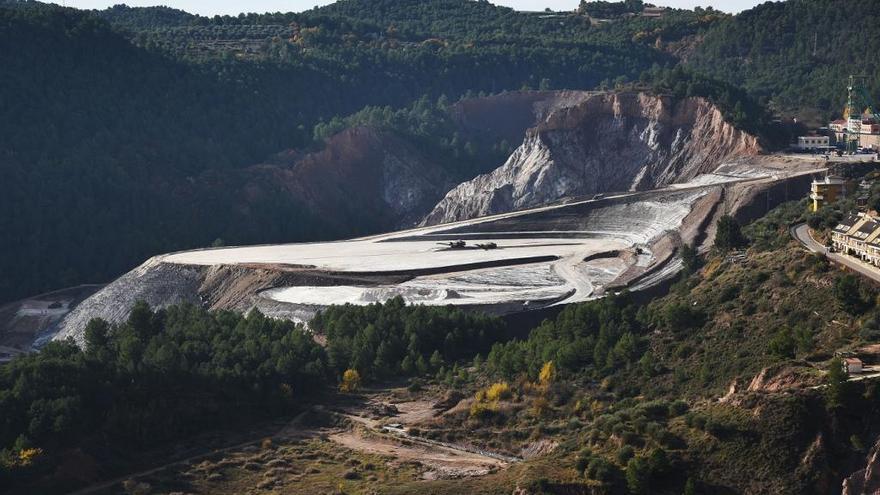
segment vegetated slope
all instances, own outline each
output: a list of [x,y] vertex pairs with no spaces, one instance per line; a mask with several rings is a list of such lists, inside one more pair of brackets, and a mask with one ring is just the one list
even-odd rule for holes
[[358,19],[388,28],[404,37],[433,36],[441,38],[450,37],[481,38],[507,38],[536,36],[545,37],[549,35],[561,38],[583,33],[589,29],[589,22],[585,18],[567,13],[557,16],[538,16],[482,1],[460,0],[434,0],[426,2],[417,0],[341,0],[306,13]]
[[556,110],[535,128],[529,130],[525,140],[502,167],[460,185],[448,193],[425,219],[426,224],[440,223],[540,205],[567,197],[613,191],[648,189],[692,178],[699,174],[712,171],[726,160],[754,154],[761,150],[757,138],[735,128],[725,121],[720,111],[703,98],[676,99],[640,93],[609,93],[589,97],[581,102]]
[[263,216],[264,236],[253,238],[240,234],[232,206],[237,199],[230,189],[201,187],[195,177],[207,170],[227,170],[256,162],[286,145],[286,132],[276,124],[288,114],[273,96],[258,96],[260,84],[237,79],[233,71],[218,74],[177,63],[135,47],[101,21],[69,9],[47,8],[0,11],[0,61],[5,73],[0,83],[0,125],[4,138],[0,144],[0,202],[2,237],[0,241],[0,300],[85,281],[103,281],[153,253],[175,247],[203,245],[231,233],[230,240],[253,242],[273,236],[276,240],[321,235],[322,226],[303,217],[295,198],[265,198],[265,214],[283,210],[287,218],[301,217],[290,226],[274,231],[278,217]]
[[846,98],[847,75],[862,74],[867,76],[868,88],[875,100],[880,94],[880,37],[876,27],[880,21],[880,11],[875,3],[855,0],[812,0],[806,1],[768,2],[717,23],[715,27],[707,32],[688,61],[689,65],[705,73],[743,87],[754,95],[770,99],[777,108],[810,117],[822,116],[822,121],[841,114]]
[[[789,222],[807,215],[805,202],[788,203],[745,229],[752,246],[747,252],[711,251],[702,270],[691,256],[687,274],[665,295],[643,304],[625,294],[568,307],[533,330],[527,339],[499,344],[466,375],[449,372],[439,378],[452,388],[477,392],[432,421],[419,426],[420,434],[432,439],[472,442],[481,447],[516,454],[539,440],[557,445],[547,462],[559,467],[533,476],[545,479],[542,486],[566,486],[573,492],[600,485],[609,493],[683,493],[688,484],[699,493],[836,493],[842,479],[857,468],[880,432],[874,419],[880,404],[876,380],[842,384],[826,377],[827,370],[840,365],[831,359],[835,352],[877,342],[877,289],[871,283],[841,272],[822,257],[807,252],[788,236]],[[828,388],[810,388],[830,381]]]

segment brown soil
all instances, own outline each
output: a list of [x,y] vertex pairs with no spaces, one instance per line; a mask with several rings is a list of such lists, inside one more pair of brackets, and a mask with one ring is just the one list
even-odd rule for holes
[[367,453],[391,456],[399,462],[418,462],[430,469],[422,475],[426,479],[443,479],[485,475],[507,465],[502,461],[467,452],[447,448],[439,446],[431,446],[415,443],[407,443],[395,440],[388,437],[371,434],[359,428],[333,434],[329,436],[331,440],[350,449]]

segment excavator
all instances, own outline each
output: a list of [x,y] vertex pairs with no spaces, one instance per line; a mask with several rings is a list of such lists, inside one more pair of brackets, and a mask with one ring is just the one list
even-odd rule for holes
[[446,246],[450,249],[463,249],[467,247],[465,240],[454,240],[456,241],[444,242],[438,242],[437,244]]
[[[437,244],[441,245],[446,246],[450,249],[459,250],[469,248],[464,240],[454,240],[456,241],[444,242],[438,242]],[[485,243],[479,243],[474,246],[479,249],[488,250],[497,249],[498,245],[494,242],[489,242]]]

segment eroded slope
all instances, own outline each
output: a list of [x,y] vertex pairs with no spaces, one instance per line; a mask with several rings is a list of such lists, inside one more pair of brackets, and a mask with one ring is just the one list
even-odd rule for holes
[[436,224],[546,204],[567,197],[617,191],[644,190],[687,180],[714,170],[726,161],[759,153],[761,149],[755,137],[736,129],[725,121],[720,111],[703,98],[689,98],[677,101],[670,97],[649,95],[644,93],[605,93],[587,95],[581,100],[571,98],[571,105],[556,108],[538,125],[528,131],[524,141],[503,166],[490,173],[461,184],[447,194],[425,218],[424,224]]

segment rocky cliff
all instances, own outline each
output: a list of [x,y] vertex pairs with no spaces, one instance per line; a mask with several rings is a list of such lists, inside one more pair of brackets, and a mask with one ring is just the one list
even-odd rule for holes
[[867,457],[865,468],[862,469],[845,478],[842,484],[842,495],[876,495],[880,494],[880,439],[872,448]]
[[718,109],[703,98],[676,99],[642,93],[583,93],[581,99],[568,95],[563,101],[569,104],[552,106],[540,123],[526,132],[525,139],[502,167],[459,185],[448,193],[425,218],[424,224],[436,224],[540,205],[567,197],[615,191],[642,190],[688,180],[700,174],[712,171],[726,161],[759,153],[761,149],[756,137],[735,128],[725,120]]
[[329,138],[321,151],[305,154],[291,152],[279,154],[272,163],[254,166],[248,169],[249,180],[244,188],[248,196],[259,197],[279,193],[295,198],[306,206],[312,214],[332,224],[339,223],[338,231],[348,231],[356,224],[362,233],[388,229],[413,224],[454,185],[448,173],[436,162],[407,141],[390,132],[366,127],[356,127],[345,130]]

